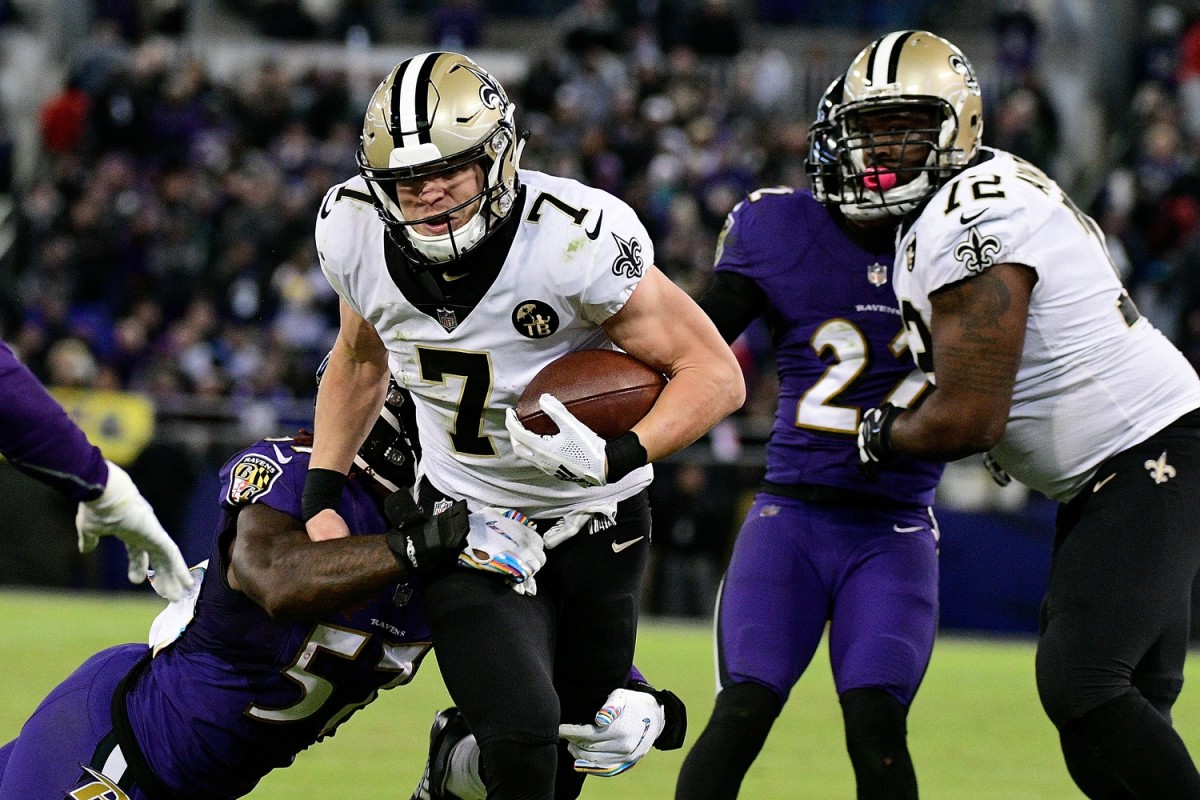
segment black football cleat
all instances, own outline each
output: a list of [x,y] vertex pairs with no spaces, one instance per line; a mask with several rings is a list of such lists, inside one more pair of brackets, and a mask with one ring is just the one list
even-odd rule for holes
[[470,735],[470,731],[462,714],[454,706],[436,713],[430,732],[430,744],[427,763],[420,781],[410,800],[461,800],[457,796],[448,792],[445,788],[450,766],[450,755],[455,746],[463,739]]

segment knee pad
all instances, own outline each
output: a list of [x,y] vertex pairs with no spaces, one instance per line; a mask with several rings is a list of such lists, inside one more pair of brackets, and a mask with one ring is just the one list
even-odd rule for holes
[[885,690],[874,688],[852,689],[843,694],[841,700],[843,711],[847,749],[852,761],[857,766],[880,766],[894,763],[900,755],[907,752],[906,738],[907,734],[906,723],[908,708]]
[[750,682],[732,684],[725,688],[718,694],[714,710],[709,725],[718,725],[740,729],[745,734],[763,741],[782,709],[784,703],[775,691],[761,684]]

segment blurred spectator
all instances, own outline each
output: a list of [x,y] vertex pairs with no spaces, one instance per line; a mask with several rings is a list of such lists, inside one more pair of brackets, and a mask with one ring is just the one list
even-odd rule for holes
[[1176,75],[1179,99],[1183,114],[1183,124],[1188,135],[1194,137],[1200,135],[1200,16],[1196,16],[1187,25],[1180,42],[1180,55],[1178,69]]
[[107,87],[117,74],[125,69],[130,58],[129,44],[122,39],[119,27],[111,20],[97,19],[93,24],[88,36],[74,48],[67,72],[75,82],[91,96],[97,96]]
[[559,38],[566,50],[573,55],[580,56],[594,49],[606,50],[612,52],[620,49],[620,19],[605,0],[576,0],[576,2],[559,14],[555,21],[559,32]]
[[1159,3],[1151,8],[1145,19],[1145,29],[1136,52],[1134,78],[1136,84],[1155,83],[1165,89],[1174,89],[1180,57],[1180,39],[1184,24],[1184,15],[1176,6],[1166,3]]
[[48,384],[53,387],[78,388],[94,388],[98,373],[98,366],[89,348],[82,340],[75,338],[66,338],[55,343],[48,351],[46,362],[48,377]]
[[42,145],[46,152],[56,155],[75,150],[80,146],[87,130],[87,122],[91,104],[90,98],[82,88],[80,80],[73,75],[61,91],[51,96],[43,105],[39,114],[39,123]]
[[302,0],[259,0],[254,18],[259,32],[268,37],[283,39],[311,39],[316,37],[318,30],[318,24],[307,11]]
[[723,569],[729,537],[738,510],[730,502],[730,487],[724,485],[719,477],[721,470],[690,462],[661,464],[657,478],[651,487],[654,540],[654,562],[649,583],[652,588],[650,607],[656,613],[674,616],[709,617],[714,610],[718,580]]
[[1013,88],[1001,101],[994,115],[990,144],[1013,153],[1053,173],[1054,160],[1059,148],[1059,124],[1057,115],[1046,93],[1030,70],[1023,83]]
[[691,23],[688,43],[698,56],[703,58],[732,59],[741,52],[743,45],[742,25],[739,16],[731,9],[728,0],[704,0]]
[[442,0],[431,13],[429,19],[429,40],[435,49],[463,52],[479,47],[482,41],[483,17],[477,0]]

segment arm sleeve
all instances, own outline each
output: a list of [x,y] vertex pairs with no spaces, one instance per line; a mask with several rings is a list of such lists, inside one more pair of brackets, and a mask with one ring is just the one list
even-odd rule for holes
[[719,270],[714,276],[707,289],[698,301],[699,305],[714,323],[726,343],[732,343],[761,312],[766,306],[765,293],[753,279],[739,273]]
[[85,434],[68,416],[60,404],[54,400],[28,368],[21,364],[8,346],[0,341],[0,451],[16,468],[76,501],[93,500],[101,494],[108,480],[108,467],[99,449],[89,442]]

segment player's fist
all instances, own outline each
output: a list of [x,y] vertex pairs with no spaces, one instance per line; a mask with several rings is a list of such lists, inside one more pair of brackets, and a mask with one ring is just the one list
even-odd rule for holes
[[877,477],[876,469],[878,464],[892,460],[894,454],[890,442],[890,430],[895,418],[904,411],[888,402],[879,407],[865,410],[858,428],[857,446],[860,465],[869,477]]

